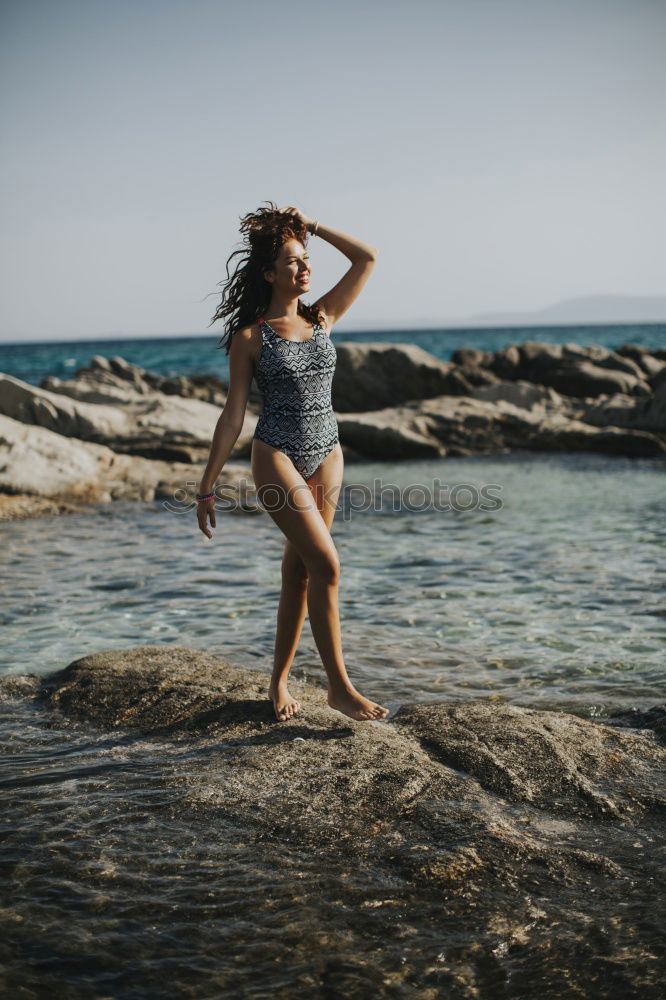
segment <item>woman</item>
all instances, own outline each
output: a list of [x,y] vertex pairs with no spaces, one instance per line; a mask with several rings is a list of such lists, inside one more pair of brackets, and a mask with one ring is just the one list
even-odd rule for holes
[[[272,202],[241,219],[241,231],[246,233],[246,247],[233,253],[247,254],[223,292],[222,301],[211,322],[227,315],[226,336],[221,342],[229,356],[230,377],[227,400],[214,432],[209,459],[196,497],[199,528],[212,539],[207,520],[215,528],[214,484],[240,433],[253,376],[263,393],[264,405],[252,442],[251,467],[259,499],[286,538],[281,570],[282,584],[277,619],[273,670],[268,692],[279,722],[296,715],[301,705],[288,691],[287,678],[298,644],[307,607],[314,638],[328,677],[328,705],[358,721],[384,719],[389,711],[358,693],[348,676],[342,655],[338,600],[340,562],[330,531],[343,478],[343,456],[331,403],[331,387],[336,357],[329,331],[357,298],[374,268],[377,252],[371,245],[321,225],[291,206],[280,210]],[[352,265],[332,289],[308,307],[299,296],[309,290],[311,267],[306,242],[309,231],[330,243],[348,257]]]

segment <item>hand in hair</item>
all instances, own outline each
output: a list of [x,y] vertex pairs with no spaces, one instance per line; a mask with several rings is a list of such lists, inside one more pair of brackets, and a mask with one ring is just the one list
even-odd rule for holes
[[278,212],[293,215],[307,228],[314,222],[296,207],[288,206],[277,210]]

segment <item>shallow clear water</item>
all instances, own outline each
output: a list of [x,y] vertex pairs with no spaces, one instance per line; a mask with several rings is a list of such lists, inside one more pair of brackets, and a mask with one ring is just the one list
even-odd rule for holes
[[[496,695],[524,705],[566,704],[589,715],[620,707],[646,707],[663,697],[666,636],[664,462],[585,455],[525,455],[389,464],[346,464],[344,493],[332,529],[342,566],[340,601],[345,661],[352,680],[389,703]],[[0,669],[14,673],[51,671],[95,650],[150,644],[183,644],[223,655],[233,663],[270,671],[284,538],[268,514],[220,513],[212,542],[198,531],[194,510],[174,510],[171,504],[114,503],[87,514],[1,524],[3,660]],[[295,677],[326,683],[307,617],[293,671]],[[420,485],[432,492],[437,480],[444,495],[452,487],[459,510],[414,509],[424,498],[407,487]],[[501,504],[496,510],[463,509],[473,496],[461,486],[492,487]],[[383,490],[384,501],[361,505],[361,485],[374,485],[376,495]],[[390,485],[401,491],[397,511],[392,509]]]

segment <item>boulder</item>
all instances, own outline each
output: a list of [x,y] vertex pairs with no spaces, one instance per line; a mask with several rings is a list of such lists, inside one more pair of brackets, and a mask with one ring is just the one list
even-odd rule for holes
[[[182,508],[184,502],[178,499],[185,494],[190,498],[186,505],[193,506],[193,498],[198,484],[192,466],[185,463],[172,463],[116,453],[106,446],[61,435],[43,427],[27,425],[0,414],[0,493],[36,498],[31,507],[28,500],[3,502],[4,520],[14,513],[22,518],[29,507],[33,513],[49,513],[70,509],[67,504],[109,502],[117,499],[148,500],[162,499],[170,502],[174,508]],[[237,491],[240,483],[248,478],[247,469],[227,462],[217,482]],[[52,505],[42,503],[46,499],[53,501]]]
[[93,404],[71,399],[66,396],[44,390],[6,374],[0,372],[0,414],[28,425],[40,426],[65,436],[86,440],[96,440],[100,442],[129,434],[132,422],[128,413],[114,405]]
[[[148,748],[153,784],[166,790],[142,803],[146,821],[159,824],[166,802],[204,844],[211,830],[255,846],[258,862],[284,847],[294,880],[300,873],[293,860],[295,847],[308,856],[302,863],[326,872],[326,899],[344,914],[344,968],[348,970],[357,923],[365,945],[381,927],[380,959],[372,966],[377,983],[387,975],[386,935],[398,942],[401,980],[392,971],[389,991],[358,978],[373,957],[369,949],[346,981],[326,965],[324,994],[345,982],[341,994],[480,997],[531,995],[530,983],[546,984],[548,997],[616,997],[634,994],[657,1000],[664,970],[658,950],[662,880],[656,860],[664,848],[666,749],[646,717],[664,717],[663,706],[631,719],[585,719],[554,708],[538,710],[489,698],[403,705],[385,722],[356,722],[327,706],[325,686],[289,682],[302,710],[286,722],[277,723],[267,692],[270,671],[239,669],[222,657],[185,647],[146,646],[93,653],[46,677],[12,676],[0,682],[0,696],[32,700],[31,712],[43,726],[75,726],[97,734],[88,751],[84,775],[99,773],[91,754],[98,745],[103,779],[109,781],[109,746]],[[427,946],[404,914],[408,904],[420,909],[432,927]],[[286,968],[280,972],[280,996],[299,992]],[[335,879],[344,858],[347,893]],[[63,779],[56,767],[39,780]],[[216,982],[225,991],[222,969]],[[325,955],[335,946],[327,937]]]
[[570,359],[552,367],[548,371],[543,373],[541,380],[542,384],[553,387],[562,394],[587,397],[616,392],[628,393],[638,395],[649,395],[651,390],[645,380],[627,372],[611,368],[606,368],[585,360]]
[[470,391],[471,384],[456,365],[441,361],[426,351],[412,344],[362,343],[336,342],[337,360],[332,389],[332,403],[335,411],[344,413],[377,410],[409,400],[428,398],[442,394],[463,395]]
[[[639,821],[652,811],[656,819],[666,804],[666,748],[640,735],[557,711],[546,711],[481,700],[402,706],[388,723],[359,723],[328,707],[325,687],[294,682],[294,692],[304,710],[286,723],[277,723],[266,695],[269,674],[233,666],[224,658],[185,647],[145,646],[99,652],[74,661],[68,667],[42,679],[40,693],[51,710],[113,730],[121,729],[177,739],[205,734],[218,741],[220,756],[213,769],[223,775],[225,758],[237,757],[239,745],[251,742],[251,735],[276,731],[276,740],[260,738],[242,773],[226,774],[220,796],[238,816],[265,828],[285,825],[290,818],[317,840],[343,837],[357,851],[366,852],[368,822],[397,820],[402,807],[432,799],[434,781],[437,795],[444,794],[452,807],[480,797],[525,804],[533,811],[590,819]],[[312,738],[296,749],[300,773],[292,787],[287,784],[282,733],[310,734]],[[212,773],[201,776],[206,796],[213,794]],[[347,734],[342,743],[321,738],[326,731]],[[355,766],[353,775],[340,768],[346,759]],[[321,785],[322,772],[329,778]],[[190,791],[198,799],[196,785]]]
[[460,348],[452,353],[451,360],[454,364],[461,366],[480,367],[488,366],[493,357],[492,352],[471,348]]
[[498,379],[495,383],[474,388],[471,394],[473,398],[495,403],[500,402],[507,402],[520,408],[529,409],[536,407],[545,407],[562,412],[570,412],[572,404],[568,398],[560,395],[551,388],[545,387],[523,380],[503,380]]
[[655,385],[652,381],[655,377],[663,373],[666,368],[666,360],[660,359],[647,348],[645,346],[626,344],[617,349],[616,354],[632,359],[648,378],[650,384]]
[[134,400],[139,396],[160,392],[166,395],[177,395],[201,400],[222,407],[226,400],[226,387],[220,378],[214,374],[162,376],[135,365],[118,356],[109,359],[96,354],[87,365],[78,369],[70,380],[62,380],[51,375],[41,379],[40,387],[52,392],[57,392],[85,402],[123,404]]
[[583,346],[572,343],[563,345],[534,341],[527,341],[518,345],[512,344],[495,354],[486,364],[499,378],[527,381],[556,389],[560,394],[572,396],[597,396],[603,393],[624,392],[639,395],[648,395],[651,389],[643,369],[632,359],[597,345]]
[[606,394],[592,400],[586,400],[579,406],[578,413],[579,418],[589,424],[597,426],[606,426],[610,424],[624,428],[634,428],[655,433],[666,438],[666,381],[660,383],[653,395],[647,398],[639,398],[621,393]]
[[516,379],[520,377],[521,356],[519,346],[515,344],[509,344],[505,348],[495,352],[487,363],[488,367],[501,379]]
[[405,407],[392,407],[376,411],[356,413],[344,413],[337,416],[340,441],[343,446],[352,448],[355,454],[363,458],[391,461],[416,458],[432,458],[446,455],[446,450],[430,433],[426,422],[414,411]]
[[593,345],[585,346],[574,343],[568,343],[563,346],[563,358],[569,358],[575,360],[584,360],[592,362],[597,367],[622,371],[634,376],[639,379],[643,378],[644,373],[640,366],[632,359],[621,355],[599,345]]
[[[220,411],[218,407],[200,400],[166,395],[157,391],[127,393],[122,401],[116,393],[114,403],[89,403],[69,396],[39,388],[8,375],[0,374],[0,413],[26,424],[41,426],[64,436],[106,445],[117,452],[165,461],[198,463],[206,459]],[[232,452],[232,457],[247,456],[258,417],[246,413],[245,423]]]
[[[342,414],[338,418],[340,440],[364,458],[392,461],[440,456],[505,453],[513,449],[544,451],[588,451],[631,456],[663,456],[666,452],[666,440],[644,430],[593,426],[575,418],[573,408],[562,411],[558,404],[558,395],[527,383],[519,383],[514,391],[506,384],[473,390],[476,396],[455,397],[443,396],[414,402],[369,413]],[[476,398],[488,393],[493,399]]]

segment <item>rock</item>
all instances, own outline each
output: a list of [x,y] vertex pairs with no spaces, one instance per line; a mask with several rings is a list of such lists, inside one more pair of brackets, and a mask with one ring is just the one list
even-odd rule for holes
[[615,353],[621,356],[631,357],[635,361],[639,362],[642,357],[651,353],[649,349],[642,345],[637,345],[628,343],[618,347]]
[[501,379],[515,379],[520,377],[519,373],[521,362],[521,356],[519,347],[515,344],[511,344],[495,353],[488,363],[488,367]]
[[529,409],[536,407],[548,407],[559,411],[569,412],[571,404],[567,397],[561,396],[552,389],[522,380],[511,381],[498,379],[495,383],[475,388],[471,394],[473,398],[495,403],[500,402],[507,402],[520,408]]
[[83,403],[98,405],[124,406],[145,396],[149,390],[140,390],[134,386],[129,386],[126,381],[112,374],[104,374],[99,377],[83,375],[73,380],[64,381],[56,376],[46,376],[41,380],[39,388],[47,392],[64,396]]
[[336,344],[337,359],[332,388],[332,403],[335,411],[344,413],[377,410],[409,400],[426,398],[442,394],[463,395],[471,390],[471,385],[455,365],[441,361],[419,347],[409,344],[366,343],[358,344],[342,342]]
[[407,458],[431,458],[446,455],[446,450],[430,434],[426,423],[413,411],[403,407],[393,407],[382,410],[363,413],[345,413],[337,416],[340,441],[345,446],[351,447],[357,455],[367,458],[397,461]]
[[643,371],[632,359],[622,356],[599,345],[584,346],[573,343],[568,343],[563,346],[563,358],[570,358],[576,360],[586,360],[591,362],[598,368],[614,369],[634,376],[639,379],[643,378]]
[[[13,419],[47,428],[64,436],[106,445],[117,452],[170,462],[205,462],[220,411],[217,407],[199,400],[166,395],[154,391],[130,394],[122,400],[123,405],[93,404],[35,387],[11,376],[0,374],[0,411]],[[243,428],[231,454],[232,459],[248,455],[257,418],[248,412]],[[116,403],[121,402],[116,393]]]
[[[193,498],[198,484],[191,465],[151,460],[117,453],[106,446],[62,436],[45,428],[27,425],[0,414],[0,493],[15,494],[33,497],[32,508],[35,513],[56,513],[77,509],[72,504],[110,502],[117,499],[145,500],[170,499],[175,509],[182,509],[183,503],[177,499],[184,490],[190,498],[189,505],[193,508]],[[226,463],[218,482],[236,492],[248,478],[248,471],[242,467]],[[4,520],[12,516],[25,516],[30,507],[27,499],[22,502],[4,500]],[[47,499],[53,502],[51,506],[43,504]]]
[[651,384],[655,386],[651,379],[663,373],[666,368],[666,361],[659,359],[650,352],[647,348],[637,345],[624,345],[616,350],[616,354],[632,359],[636,364],[648,378]]
[[[367,458],[383,461],[504,453],[516,448],[538,451],[590,451],[631,456],[663,457],[666,452],[666,362],[640,349],[614,353],[599,346],[557,345],[529,341],[492,353],[463,348],[455,353],[456,363],[444,363],[412,344],[339,344],[333,400],[345,462]],[[4,437],[0,445],[0,492],[41,497],[41,501],[5,501],[1,517],[24,516],[31,506],[35,513],[66,509],[61,505],[126,497],[168,500],[175,493],[174,476],[191,481],[199,474],[183,468],[205,463],[226,391],[216,376],[161,377],[117,357],[94,356],[69,382],[48,377],[41,388],[0,373],[0,414],[4,414]],[[244,426],[230,458],[249,458],[261,400],[249,401]],[[256,502],[241,502],[238,510],[256,510]],[[153,469],[141,464],[143,459],[157,463]]]
[[605,368],[587,361],[569,360],[553,367],[543,374],[541,380],[543,384],[554,388],[563,394],[574,396],[597,396],[607,393],[619,392],[640,395],[650,395],[650,387],[643,379],[623,371]]
[[50,516],[68,513],[82,513],[91,508],[82,505],[24,493],[6,494],[0,492],[0,522],[6,521],[23,520],[35,517]]
[[107,439],[128,434],[131,426],[131,421],[126,412],[115,406],[91,404],[74,400],[62,395],[37,388],[12,376],[0,372],[0,413],[25,424],[37,425],[66,436],[84,440]]
[[463,365],[458,368],[458,372],[466,381],[471,388],[479,386],[484,386],[497,384],[502,380],[488,368],[474,367],[470,365]]
[[[659,858],[664,846],[666,748],[634,717],[632,727],[587,720],[561,711],[528,709],[491,698],[404,705],[386,722],[358,723],[327,707],[325,687],[293,682],[289,685],[302,710],[287,722],[277,723],[266,692],[270,673],[237,668],[223,658],[185,647],[146,646],[97,652],[43,678],[13,676],[0,682],[0,698],[29,698],[46,726],[65,724],[114,734],[126,747],[155,740],[150,752],[153,775],[170,793],[169,802],[198,834],[233,824],[234,837],[255,845],[258,854],[297,844],[315,866],[345,858],[363,906],[398,902],[387,926],[397,928],[410,976],[401,995],[488,997],[530,994],[529,982],[547,983],[547,996],[616,997],[638,993],[647,1000],[658,998],[662,979],[656,945],[661,927]],[[437,959],[429,951],[427,968],[418,964],[421,940],[403,918],[407,899],[421,903],[437,933]],[[370,913],[344,910],[345,920],[361,919],[365,941],[371,930]],[[163,797],[153,796],[144,809],[163,810]],[[108,775],[108,741],[102,759]]]
[[655,706],[647,710],[642,710],[634,708],[626,710],[620,710],[610,713],[609,722],[635,729],[652,730],[658,737],[662,744],[666,746],[666,703]]
[[655,433],[661,436],[666,436],[666,380],[658,386],[654,394],[648,398],[638,398],[620,393],[600,396],[597,400],[585,400],[578,409],[578,418],[591,425],[604,427],[609,424],[623,428],[634,428]]
[[124,456],[118,456],[108,447],[60,435],[43,427],[31,426],[0,414],[0,490],[69,501],[108,502],[112,499],[112,482],[125,485],[130,494],[143,496],[145,483],[132,482],[131,470],[132,460]]
[[527,341],[519,345],[513,344],[498,352],[486,363],[489,369],[500,378],[527,381],[544,386],[552,387],[562,394],[573,396],[595,396],[603,393],[620,391],[640,395],[648,395],[651,390],[642,368],[633,360],[610,351],[598,345],[584,347],[573,343],[561,345],[532,341]]
[[[510,801],[530,803],[551,813],[602,819],[611,816],[618,820],[627,815],[641,815],[666,803],[666,784],[658,776],[658,761],[666,758],[666,749],[657,748],[637,734],[620,733],[563,712],[540,711],[492,702],[465,703],[450,705],[416,705],[402,709],[392,720],[421,741],[429,755],[444,764],[475,777],[483,787],[493,791]],[[652,765],[643,771],[640,761],[645,748]],[[632,746],[637,752],[637,761],[633,761]]]
[[593,428],[587,423],[550,416],[541,425],[531,445],[534,450],[567,452],[586,451],[630,457],[654,457],[663,458],[666,454],[666,441],[651,433],[639,430],[624,430],[618,427]]
[[161,376],[135,365],[119,357],[109,359],[95,355],[87,366],[79,368],[71,379],[66,381],[50,376],[45,377],[40,384],[41,388],[92,403],[114,402],[120,404],[134,400],[139,396],[157,392],[197,399],[222,407],[226,400],[226,388],[219,376],[208,374],[182,376]]
[[518,346],[519,359],[515,377],[543,384],[543,380],[547,373],[561,363],[563,355],[563,346],[559,345],[533,341],[526,341]]
[[[232,778],[234,801],[227,804],[240,815],[249,808],[260,825],[272,826],[281,820],[282,810],[292,808],[303,824],[324,836],[333,819],[337,835],[349,833],[359,818],[364,832],[370,820],[397,818],[401,806],[431,798],[431,783],[452,802],[478,798],[480,790],[511,803],[524,803],[546,813],[585,818],[636,821],[653,811],[656,817],[666,804],[666,748],[638,734],[555,711],[543,711],[498,703],[494,700],[403,706],[389,723],[359,723],[327,707],[325,687],[293,684],[304,710],[287,724],[276,724],[266,693],[269,674],[231,666],[226,660],[190,648],[150,646],[100,652],[76,660],[63,670],[45,677],[41,692],[50,709],[103,726],[182,738],[183,733],[225,738],[228,759],[238,755],[238,746],[251,743],[251,734],[276,730],[277,741],[259,740],[246,766]],[[301,774],[286,801],[280,793],[286,769],[284,736],[294,731],[311,739],[293,751],[311,776]],[[343,742],[321,738],[326,731],[345,733]],[[354,775],[340,773],[345,761],[354,767]],[[363,831],[359,849],[368,845]],[[223,758],[225,743],[218,743]]]
[[484,351],[472,348],[460,348],[452,353],[451,360],[455,364],[464,367],[469,366],[474,368],[487,366],[493,358],[492,352]]
[[437,455],[493,454],[518,449],[541,451],[588,451],[633,456],[661,456],[666,454],[666,440],[644,430],[593,426],[575,418],[573,407],[561,413],[557,394],[520,382],[517,389],[511,389],[507,384],[474,390],[475,396],[490,395],[495,399],[441,396],[368,413],[345,414],[337,417],[341,442],[350,445],[356,453],[369,459],[396,460],[433,457]]

